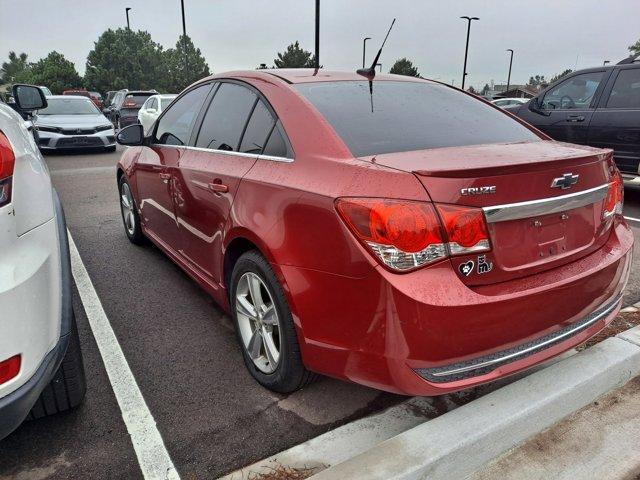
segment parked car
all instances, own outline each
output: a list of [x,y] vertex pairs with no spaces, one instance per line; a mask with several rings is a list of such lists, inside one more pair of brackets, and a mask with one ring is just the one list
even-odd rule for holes
[[64,90],[62,94],[62,95],[81,96],[88,98],[93,102],[96,107],[100,108],[98,104],[97,98],[93,97],[90,92],[89,92],[85,89],[71,89],[69,90]]
[[109,151],[114,151],[116,147],[115,136],[113,125],[89,99],[83,96],[49,96],[47,107],[38,111],[33,120],[33,125],[37,128],[39,140],[38,146],[41,150],[46,151],[58,149],[89,148],[97,148]]
[[551,85],[525,105],[506,108],[510,111],[555,139],[573,143],[613,149],[615,161],[625,180],[640,184],[640,61],[587,69],[574,72]]
[[90,97],[91,99],[99,110],[103,110],[103,100],[102,95],[98,92],[91,91],[90,93],[89,91]]
[[515,97],[513,98],[501,98],[492,100],[491,103],[497,106],[502,107],[522,105],[529,100],[525,98],[519,98]]
[[129,145],[116,167],[125,234],[136,245],[150,239],[232,314],[246,367],[259,383],[280,393],[295,390],[320,373],[389,391],[411,395],[435,395],[469,387],[523,370],[580,344],[606,326],[618,312],[631,265],[633,235],[622,215],[622,182],[609,150],[559,143],[470,94],[439,83],[391,74],[366,78],[356,74],[305,69],[271,71],[249,71],[209,77],[187,88],[161,115],[145,138],[141,124],[128,127],[116,134],[120,144]]
[[[48,171],[32,137],[25,127],[23,119],[5,104],[0,104],[0,264],[5,274],[0,274],[0,403],[0,440],[19,426],[26,417],[38,418],[76,407],[83,401],[86,387],[82,357],[72,304],[72,281],[68,240],[63,210],[57,195],[52,186]],[[13,90],[17,105],[23,113],[46,108],[48,100],[37,86],[16,85]]]
[[138,91],[121,90],[116,94],[112,103],[112,108],[110,113],[112,122],[118,130],[126,126],[134,124],[138,122],[138,112],[141,107],[149,97],[158,93],[156,90]]
[[154,95],[147,98],[147,99],[138,112],[138,121],[143,127],[145,132],[148,132],[150,128],[162,112],[178,95],[173,94],[168,95]]

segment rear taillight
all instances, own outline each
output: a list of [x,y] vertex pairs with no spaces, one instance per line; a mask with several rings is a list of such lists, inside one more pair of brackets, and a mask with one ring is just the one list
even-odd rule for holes
[[621,215],[623,206],[624,188],[623,181],[620,172],[616,169],[608,188],[607,195],[604,201],[603,210],[603,218],[607,219],[615,215]]
[[136,107],[137,105],[135,101],[125,101],[123,104],[123,108],[127,108]]
[[0,384],[6,383],[8,381],[17,376],[20,370],[21,362],[21,355],[16,355],[0,363]]
[[6,136],[0,131],[0,208],[11,201],[11,193],[13,170],[14,172],[15,156],[13,150]]
[[483,212],[480,209],[447,205],[436,205],[420,202],[371,198],[343,198],[336,201],[337,210],[349,228],[364,245],[385,265],[393,270],[402,271],[411,270],[450,256],[491,250]]

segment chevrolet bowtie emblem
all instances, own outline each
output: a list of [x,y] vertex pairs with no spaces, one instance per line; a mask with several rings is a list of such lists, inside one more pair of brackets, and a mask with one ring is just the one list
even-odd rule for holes
[[567,173],[560,177],[553,179],[551,186],[552,188],[556,188],[567,189],[578,182],[579,176],[578,174],[574,175],[571,173]]

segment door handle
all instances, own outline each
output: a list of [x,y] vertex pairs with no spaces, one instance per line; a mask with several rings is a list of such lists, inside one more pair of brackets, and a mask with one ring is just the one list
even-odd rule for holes
[[208,188],[212,191],[218,193],[225,193],[229,190],[227,185],[222,184],[220,179],[215,179],[214,181],[208,184]]
[[160,173],[159,176],[163,181],[164,183],[168,183],[171,177],[171,174],[167,173]]
[[570,122],[582,122],[585,120],[585,116],[581,115],[568,115],[567,117],[567,121]]

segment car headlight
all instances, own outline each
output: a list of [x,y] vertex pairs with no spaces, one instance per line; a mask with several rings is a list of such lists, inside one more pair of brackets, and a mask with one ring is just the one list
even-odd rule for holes
[[109,124],[107,125],[102,125],[95,128],[96,132],[98,132],[108,130],[113,128],[113,125]]
[[60,128],[51,126],[36,125],[37,129],[42,132],[59,133],[61,132]]

